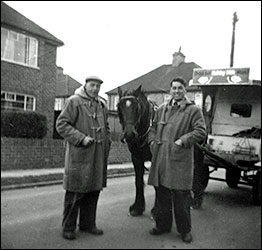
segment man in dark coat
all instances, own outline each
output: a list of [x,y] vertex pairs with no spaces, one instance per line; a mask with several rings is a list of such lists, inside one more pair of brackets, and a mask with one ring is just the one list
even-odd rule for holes
[[156,227],[150,230],[150,234],[155,235],[170,232],[172,227],[172,202],[174,209],[174,213],[178,232],[182,235],[182,240],[188,243],[192,241],[190,208],[191,202],[191,193],[193,178],[193,166],[194,162],[193,152],[195,143],[204,140],[206,133],[206,128],[203,115],[199,107],[190,102],[186,96],[186,82],[181,78],[174,78],[170,84],[170,92],[173,98],[167,103],[165,103],[158,108],[151,128],[149,133],[148,140],[152,153],[152,162],[147,183],[156,187],[157,206],[156,221]]
[[76,238],[75,231],[79,210],[79,229],[97,235],[103,234],[103,230],[96,228],[96,217],[97,203],[100,192],[106,185],[107,164],[107,160],[111,143],[109,129],[107,121],[107,114],[106,103],[98,94],[103,81],[95,76],[86,78],[85,85],[76,90],[74,95],[69,98],[66,102],[61,113],[57,119],[56,124],[56,128],[58,132],[65,140],[66,145],[65,152],[65,169],[63,186],[66,191],[65,195],[63,219],[63,237],[67,239],[71,240]]

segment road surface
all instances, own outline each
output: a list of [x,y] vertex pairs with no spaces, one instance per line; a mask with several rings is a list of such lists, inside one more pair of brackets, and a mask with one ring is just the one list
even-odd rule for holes
[[[193,242],[189,244],[183,243],[174,226],[171,233],[159,236],[152,236],[148,232],[155,224],[150,218],[150,213],[154,200],[154,189],[150,186],[145,185],[146,202],[147,204],[145,214],[139,217],[128,216],[128,207],[133,203],[135,189],[134,176],[109,179],[107,188],[102,191],[99,199],[97,215],[97,226],[105,231],[103,236],[96,236],[77,231],[77,239],[73,241],[64,240],[61,236],[61,227],[64,192],[61,185],[5,191],[1,191],[1,249],[8,249],[108,249],[207,249],[261,249],[261,207],[254,206],[252,202],[251,187],[240,185],[238,189],[229,189],[225,182],[210,180],[206,191],[203,209],[191,211]],[[147,180],[147,174],[144,179]]]

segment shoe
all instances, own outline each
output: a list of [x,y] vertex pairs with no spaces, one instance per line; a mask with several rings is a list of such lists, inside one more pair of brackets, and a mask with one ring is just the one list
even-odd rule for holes
[[197,200],[196,202],[195,200],[191,206],[191,208],[196,209],[201,209],[202,207],[202,203],[204,203],[200,200]]
[[81,228],[80,226],[79,230],[82,231],[90,233],[96,235],[102,235],[103,234],[103,230],[96,228],[98,227],[90,228]]
[[64,231],[62,235],[64,239],[71,240],[72,240],[76,239],[76,235],[75,232],[71,231]]
[[182,234],[182,240],[187,243],[191,243],[193,239],[192,240],[192,236],[191,233],[185,233],[187,234]]
[[97,235],[102,235],[103,234],[103,230],[99,229],[95,227],[93,228],[87,230],[87,231],[92,234]]
[[148,232],[152,235],[160,235],[166,233],[170,233],[171,230],[162,230],[158,228],[153,228]]
[[198,203],[196,203],[192,205],[191,208],[196,210],[201,209],[202,209],[202,204]]

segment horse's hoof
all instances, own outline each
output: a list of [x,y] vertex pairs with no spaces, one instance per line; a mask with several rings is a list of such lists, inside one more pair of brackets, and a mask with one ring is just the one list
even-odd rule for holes
[[143,215],[143,212],[131,211],[130,211],[129,215],[130,213],[130,215],[136,217],[134,216],[139,216]]

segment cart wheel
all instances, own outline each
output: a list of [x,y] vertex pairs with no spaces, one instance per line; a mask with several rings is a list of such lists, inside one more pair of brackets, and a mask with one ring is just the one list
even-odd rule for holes
[[241,174],[241,170],[240,170],[237,168],[227,168],[226,171],[226,177],[225,177],[227,185],[231,188],[236,188],[239,182]]
[[261,171],[258,171],[255,177],[255,181],[254,182],[252,191],[253,195],[253,200],[255,205],[261,205]]

